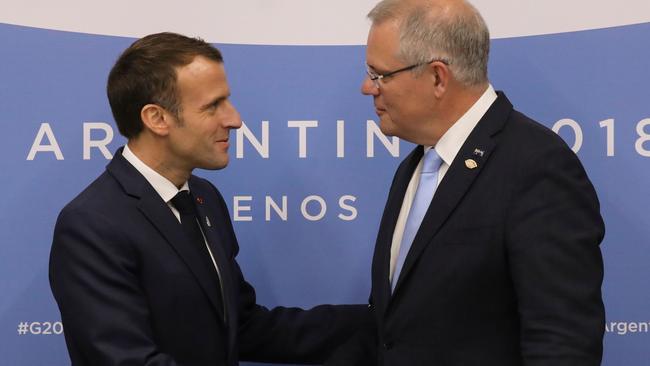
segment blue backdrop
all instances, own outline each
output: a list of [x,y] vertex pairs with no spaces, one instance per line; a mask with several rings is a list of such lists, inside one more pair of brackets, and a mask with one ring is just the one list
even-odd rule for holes
[[[196,172],[217,184],[228,201],[241,247],[239,261],[248,280],[257,288],[259,302],[268,306],[285,305],[309,307],[321,303],[366,302],[369,292],[372,249],[388,188],[397,165],[413,145],[379,135],[371,100],[358,92],[364,75],[364,46],[280,46],[216,45],[224,52],[233,98],[248,129],[232,134],[231,163],[224,171]],[[69,365],[58,312],[48,286],[47,267],[53,227],[58,211],[102,171],[110,154],[125,142],[116,130],[104,92],[107,73],[117,57],[134,39],[73,33],[0,24],[0,127],[0,171],[3,196],[0,217],[0,363],[7,365]],[[605,261],[604,294],[607,312],[604,366],[650,365],[650,292],[647,284],[650,277],[650,221],[647,216],[650,145],[650,72],[648,68],[650,23],[574,33],[493,40],[489,75],[495,88],[506,92],[516,108],[555,130],[576,150],[598,192],[607,229],[602,249]],[[296,125],[305,125],[303,139]]]

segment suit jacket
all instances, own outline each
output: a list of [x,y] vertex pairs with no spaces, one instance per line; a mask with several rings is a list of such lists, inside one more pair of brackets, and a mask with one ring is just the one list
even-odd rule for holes
[[224,199],[216,188],[206,180],[193,176],[189,180],[190,191],[197,199],[197,207],[203,231],[219,268],[223,290],[223,302],[215,272],[189,243],[180,224],[167,205],[141,174],[123,158],[120,149],[102,175],[61,211],[55,228],[50,261],[50,284],[61,312],[67,346],[73,365],[202,365],[237,365],[239,359],[274,362],[319,362],[340,342],[369,319],[366,306],[319,306],[307,311],[295,308],[277,308],[270,310],[256,304],[254,289],[244,279],[236,260],[238,246]]
[[[599,245],[605,232],[595,191],[577,157],[556,134],[514,110],[506,95],[500,94],[468,137],[440,184],[418,231],[392,294],[389,281],[390,247],[396,223],[408,183],[423,153],[423,146],[416,147],[399,166],[393,180],[379,230],[373,259],[371,300],[378,330],[372,334],[359,335],[357,341],[349,343],[330,362],[331,366],[353,364],[452,366],[565,366],[600,365],[604,327],[604,309],[601,296],[603,266]],[[473,159],[479,166],[471,170],[464,164],[467,159]]]

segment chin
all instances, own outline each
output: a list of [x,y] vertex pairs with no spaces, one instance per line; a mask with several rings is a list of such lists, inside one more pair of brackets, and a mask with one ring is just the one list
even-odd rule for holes
[[217,164],[211,169],[214,170],[218,170],[226,168],[228,164],[228,161]]
[[208,170],[219,170],[224,168],[228,165],[229,161],[228,159],[224,159],[226,160],[215,161],[209,162],[200,167],[203,169]]
[[392,137],[395,136],[395,132],[387,122],[380,121],[380,123],[379,127],[381,132],[386,136]]

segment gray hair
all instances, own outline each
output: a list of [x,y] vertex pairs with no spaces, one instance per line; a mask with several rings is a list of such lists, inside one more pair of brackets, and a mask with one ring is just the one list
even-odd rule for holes
[[487,82],[487,67],[489,54],[490,40],[489,31],[485,22],[479,12],[471,4],[464,2],[468,11],[458,11],[454,12],[431,4],[415,4],[411,1],[399,0],[383,0],[374,7],[367,16],[374,24],[378,24],[390,20],[399,21],[400,40],[399,50],[397,55],[403,62],[412,64],[429,62],[433,59],[442,59],[450,63],[450,67],[455,78],[461,83],[467,86],[474,86]]

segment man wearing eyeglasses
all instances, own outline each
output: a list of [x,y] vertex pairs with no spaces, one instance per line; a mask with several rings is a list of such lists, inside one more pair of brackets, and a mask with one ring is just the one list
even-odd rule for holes
[[578,158],[556,134],[515,110],[503,92],[495,92],[487,78],[489,32],[479,12],[463,0],[383,0],[368,14],[372,22],[367,45],[367,76],[362,85],[362,93],[372,97],[382,132],[418,144],[399,166],[392,183],[378,233],[372,267],[371,301],[376,321],[376,332],[360,334],[329,361],[329,365],[550,366],[593,366],[601,364],[604,311],[601,295],[603,267],[599,245],[605,233],[597,196]]

